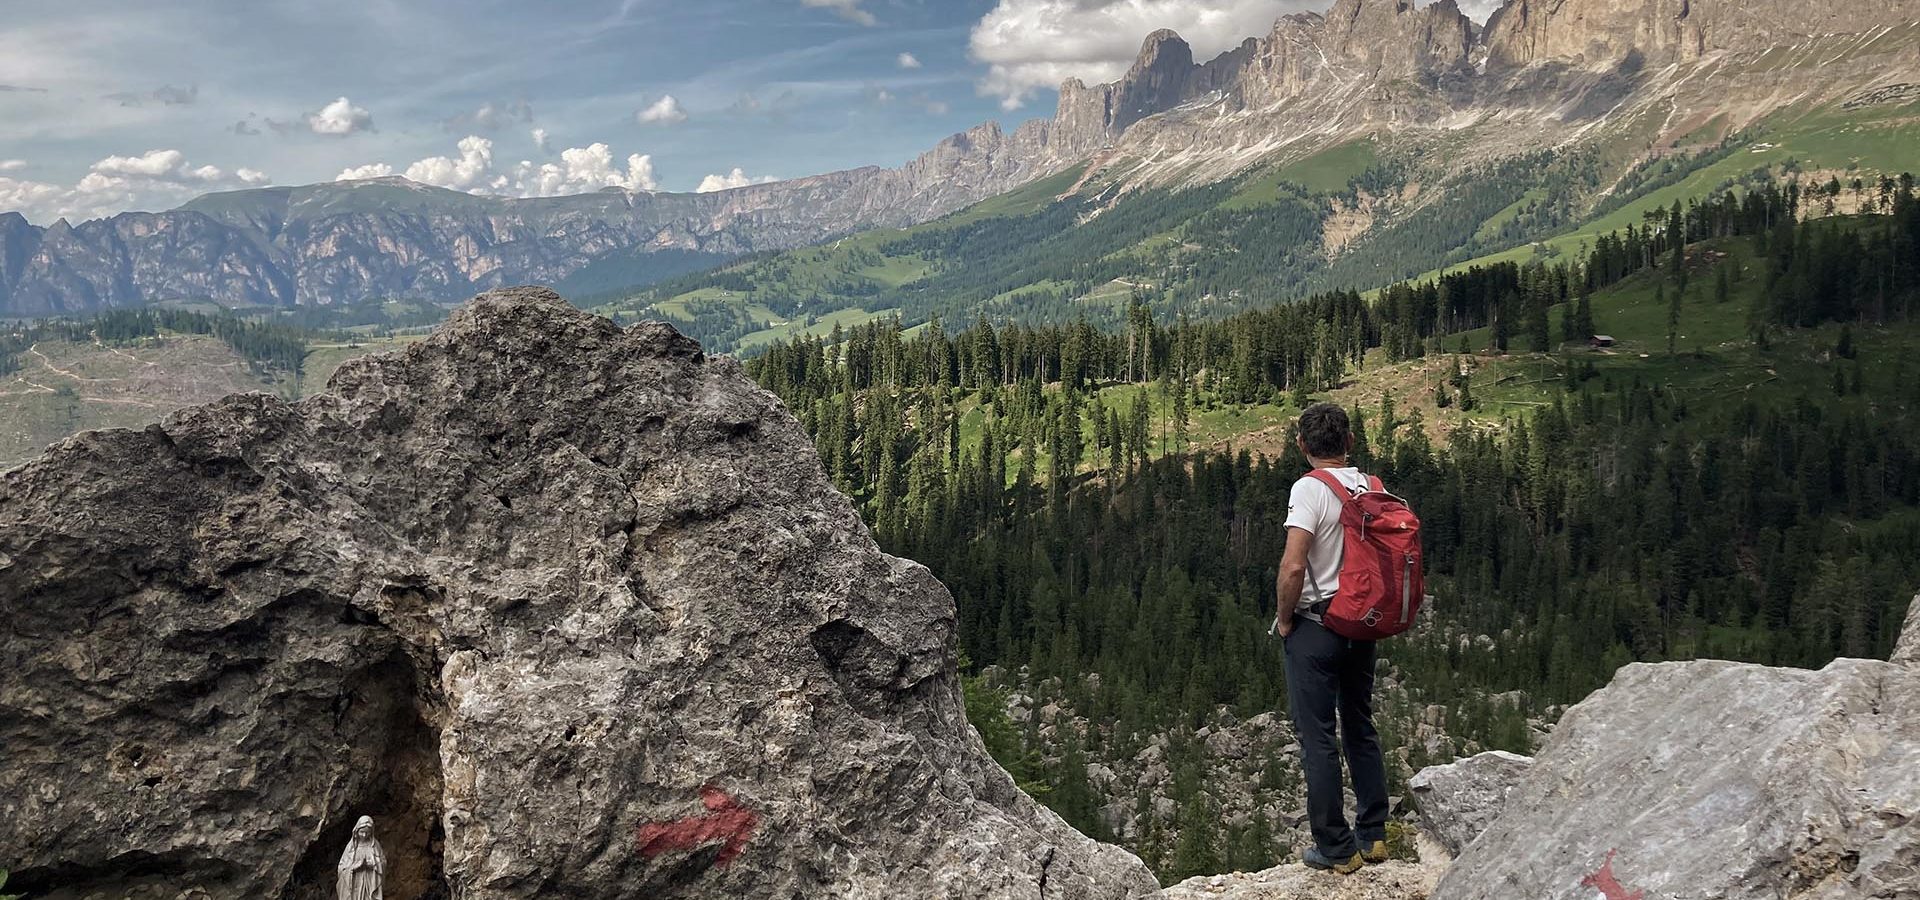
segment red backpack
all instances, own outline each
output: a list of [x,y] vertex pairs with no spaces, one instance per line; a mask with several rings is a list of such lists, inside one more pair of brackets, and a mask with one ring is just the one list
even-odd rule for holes
[[1325,484],[1342,500],[1341,522],[1344,535],[1344,549],[1337,590],[1322,616],[1324,626],[1335,633],[1352,640],[1371,641],[1400,634],[1410,628],[1424,598],[1420,521],[1404,500],[1385,491],[1379,478],[1367,475],[1368,489],[1353,494],[1337,477],[1324,469],[1314,469],[1308,474]]

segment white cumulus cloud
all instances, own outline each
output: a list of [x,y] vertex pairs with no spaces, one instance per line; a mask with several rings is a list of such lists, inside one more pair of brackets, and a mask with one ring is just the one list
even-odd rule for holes
[[901,52],[897,58],[897,65],[902,69],[920,69],[922,64],[915,55],[909,52]]
[[570,148],[561,152],[559,161],[540,164],[524,161],[517,164],[502,185],[515,195],[524,197],[575,194],[612,187],[630,191],[652,191],[658,188],[650,155],[632,154],[627,157],[623,169],[617,164],[608,145],[596,142],[584,148]]
[[0,159],[0,171],[13,171],[27,167],[27,161],[20,159]]
[[[270,183],[268,174],[244,166],[230,173],[215,165],[191,165],[183,152],[175,149],[151,149],[139,155],[111,155],[94,162],[87,173],[71,186],[0,176],[0,210],[17,210],[35,221],[45,222],[57,218],[80,220],[105,217],[131,209],[167,209],[206,191],[236,189]],[[25,167],[10,160],[0,164],[0,171]]]
[[459,158],[440,156],[424,158],[409,165],[404,174],[408,179],[425,184],[465,191],[486,185],[492,172],[492,140],[470,134],[458,142]]
[[363,180],[386,177],[393,175],[394,171],[393,167],[385,163],[372,163],[347,168],[343,170],[335,177],[335,181]]
[[138,157],[109,156],[95,163],[91,168],[93,172],[105,176],[122,176],[156,178],[171,176],[181,177],[186,175],[184,154],[177,150],[150,150]]
[[346,97],[342,96],[321,108],[318,112],[308,114],[306,118],[310,130],[317,134],[343,136],[372,129],[373,123],[371,113],[364,108],[356,106]]
[[819,8],[831,10],[846,20],[865,26],[873,26],[878,24],[877,18],[870,12],[860,7],[863,0],[802,0],[803,5],[813,8]]
[[[586,193],[607,188],[635,191],[652,191],[658,188],[651,156],[636,153],[618,161],[606,143],[593,143],[586,147],[563,149],[555,161],[537,163],[529,160],[496,165],[493,140],[471,134],[458,142],[457,155],[428,157],[414,161],[401,171],[406,178],[425,184],[480,194],[514,197],[539,197]],[[378,162],[346,168],[335,178],[340,181],[384,177],[397,173],[394,166]]]
[[530,130],[530,135],[536,147],[543,153],[551,153],[550,134],[543,128],[534,128]]
[[73,216],[80,211],[71,201],[75,193],[73,189],[31,180],[20,180],[0,175],[0,210],[19,212],[29,219],[43,224],[62,216]]
[[102,184],[116,180],[152,181],[186,185],[223,183],[237,180],[242,183],[259,184],[270,180],[264,173],[248,168],[241,168],[231,176],[214,165],[190,166],[181,151],[172,149],[150,150],[139,156],[109,156],[94,163],[89,174],[82,184]]
[[636,113],[636,120],[641,123],[649,124],[672,125],[686,121],[688,116],[676,98],[671,95],[665,95],[657,101]]
[[752,177],[747,175],[742,168],[736,167],[729,173],[724,175],[714,174],[707,175],[696,188],[696,193],[707,193],[744,187],[756,184],[771,183],[780,180],[770,176]]
[[969,55],[989,68],[977,86],[982,95],[999,97],[1005,109],[1019,108],[1034,90],[1052,88],[1073,76],[1090,83],[1110,81],[1123,74],[1136,57],[1145,37],[1157,29],[1172,28],[1193,46],[1196,58],[1202,61],[1269,31],[1278,17],[1321,5],[1301,0],[1001,0],[971,29]]

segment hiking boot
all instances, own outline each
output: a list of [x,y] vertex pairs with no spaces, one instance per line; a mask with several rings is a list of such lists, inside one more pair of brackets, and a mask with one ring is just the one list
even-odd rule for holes
[[1372,864],[1385,863],[1389,857],[1388,845],[1383,839],[1370,842],[1366,842],[1361,845],[1360,854],[1365,863]]
[[1328,871],[1343,875],[1350,874],[1362,868],[1366,864],[1361,855],[1357,853],[1342,861],[1337,862],[1328,858],[1317,847],[1308,849],[1301,859],[1309,868]]

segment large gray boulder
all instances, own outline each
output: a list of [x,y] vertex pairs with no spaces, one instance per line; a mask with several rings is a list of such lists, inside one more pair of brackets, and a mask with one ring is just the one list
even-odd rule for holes
[[1840,660],[1817,672],[1712,661],[1628,665],[1610,685],[1568,711],[1493,824],[1455,862],[1433,895],[1435,900],[1523,897],[1532,900],[1672,898],[1839,900],[1908,900],[1920,896],[1920,668],[1880,661]]
[[1408,782],[1409,789],[1416,801],[1419,820],[1423,830],[1441,845],[1449,856],[1457,856],[1482,833],[1503,810],[1510,792],[1532,768],[1534,759],[1504,751],[1487,751],[1451,764],[1429,767],[1417,773]]
[[774,397],[663,324],[619,328],[536,288],[485,294],[420,345],[343,366],[325,394],[297,404],[253,394],[178,413],[148,430],[82,434],[0,477],[0,861],[15,871],[9,886],[51,898],[323,898],[355,817],[375,817],[394,900],[565,897],[1125,898],[1154,891],[1153,878],[1132,854],[1086,839],[1017,790],[966,723],[955,669],[953,600],[923,567],[881,554],[849,502],[831,487],[804,432]]

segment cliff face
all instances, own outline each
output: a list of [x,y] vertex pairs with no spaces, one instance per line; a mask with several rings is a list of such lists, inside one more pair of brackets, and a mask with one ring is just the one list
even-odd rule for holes
[[1512,0],[1481,29],[1463,15],[1452,0],[1417,6],[1409,0],[1339,0],[1324,15],[1300,14],[1280,19],[1273,31],[1191,71],[1182,105],[1134,123],[1102,158],[1108,177],[1138,183],[1204,183],[1265,163],[1300,157],[1354,138],[1431,135],[1447,144],[1454,164],[1564,146],[1599,126],[1640,120],[1699,123],[1720,114],[1731,129],[1741,127],[1792,104],[1840,101],[1866,90],[1920,78],[1920,56],[1914,40],[1920,8],[1917,0],[1842,0],[1818,6],[1772,0]]
[[547,897],[1128,898],[1153,891],[1153,879],[1131,854],[1084,838],[1017,790],[966,723],[955,667],[953,600],[922,566],[881,554],[850,503],[832,488],[799,424],[737,368],[656,322],[622,330],[537,288],[487,295],[407,352],[347,363],[324,394],[293,405],[256,393],[181,412],[146,430],[85,433],[0,478],[0,744],[0,855],[15,871],[7,886],[55,900],[75,898],[332,898],[331,871],[357,816],[372,815],[388,857],[390,899]]
[[1512,0],[1487,23],[1488,60],[1496,66],[1522,66],[1545,61],[1597,67],[1614,66],[1628,60],[1655,65],[1692,61],[1710,53],[1759,51],[1798,44],[1823,35],[1864,33],[1907,25],[1920,18],[1920,2],[1909,0],[1847,0],[1817,4],[1776,0]]

